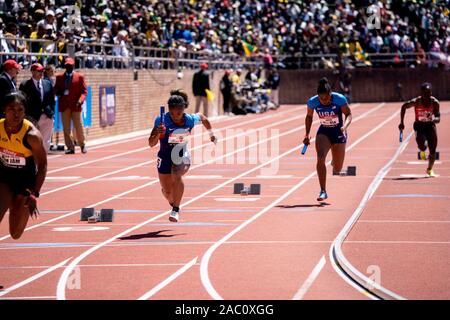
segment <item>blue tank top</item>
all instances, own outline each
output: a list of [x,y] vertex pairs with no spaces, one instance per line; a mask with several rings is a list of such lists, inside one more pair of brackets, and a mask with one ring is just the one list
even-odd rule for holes
[[[166,131],[163,137],[160,137],[160,152],[170,152],[175,145],[180,144],[186,144],[189,136],[191,132],[195,125],[201,123],[200,115],[196,114],[183,114],[184,122],[184,126],[178,126],[173,122],[169,112],[168,112],[163,115],[164,124]],[[155,120],[154,125],[156,127],[160,125],[160,115],[158,115]]]
[[331,103],[325,106],[321,104],[318,95],[316,95],[310,98],[307,103],[307,107],[317,112],[322,127],[331,128],[339,128],[343,126],[342,112],[341,108],[348,104],[347,99],[343,95],[338,93],[332,92],[331,95]]

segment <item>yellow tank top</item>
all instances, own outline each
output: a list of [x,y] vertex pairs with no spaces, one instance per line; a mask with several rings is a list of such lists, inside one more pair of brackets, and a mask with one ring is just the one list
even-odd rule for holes
[[18,133],[12,134],[9,138],[5,129],[5,119],[0,119],[0,165],[10,168],[15,168],[19,169],[28,167],[35,161],[32,161],[32,151],[24,145],[24,141],[23,140],[31,127],[31,122],[25,119],[24,118],[22,127]]

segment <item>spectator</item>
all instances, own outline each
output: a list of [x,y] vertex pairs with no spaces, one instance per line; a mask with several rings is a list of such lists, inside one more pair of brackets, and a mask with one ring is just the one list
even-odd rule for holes
[[4,62],[3,67],[3,72],[0,77],[0,99],[2,99],[8,94],[12,92],[17,92],[16,79],[18,74],[22,66],[14,60],[11,59]]
[[65,153],[68,154],[75,154],[75,147],[70,135],[71,129],[71,120],[73,123],[75,132],[77,137],[77,141],[81,149],[81,153],[87,153],[87,148],[86,146],[81,117],[82,106],[86,98],[87,90],[85,79],[81,73],[74,71],[75,61],[71,58],[66,58],[64,65],[66,72],[56,76],[55,93],[59,98],[59,102],[58,106],[61,113],[65,142],[67,149]]
[[278,88],[280,83],[280,77],[278,72],[275,68],[271,68],[273,69],[270,69],[269,74],[267,78],[267,85],[269,89],[271,89],[270,95],[270,99],[275,105],[277,108],[279,105],[279,92]]
[[203,104],[203,114],[208,118],[208,102],[206,90],[210,90],[209,79],[209,75],[207,71],[209,65],[203,62],[200,66],[200,70],[195,73],[193,77],[192,87],[193,89],[193,93],[195,97],[196,101],[195,109],[195,113],[198,113],[200,110],[200,104]]
[[50,144],[53,128],[53,121],[55,106],[55,98],[52,84],[49,80],[43,79],[44,68],[40,63],[36,63],[31,66],[30,70],[32,74],[31,78],[21,83],[20,90],[25,93],[27,100],[25,115],[37,126],[42,135],[44,148],[47,153],[50,149]]
[[232,70],[228,69],[224,71],[224,75],[221,80],[220,85],[220,89],[223,96],[223,109],[224,113],[228,115],[231,111],[230,106],[230,99],[232,88],[232,83],[229,77],[232,71]]

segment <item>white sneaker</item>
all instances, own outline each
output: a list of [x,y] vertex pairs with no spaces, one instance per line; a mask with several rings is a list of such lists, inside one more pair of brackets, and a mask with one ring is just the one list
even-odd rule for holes
[[175,211],[172,211],[169,216],[169,220],[172,222],[178,222],[179,218],[179,213]]

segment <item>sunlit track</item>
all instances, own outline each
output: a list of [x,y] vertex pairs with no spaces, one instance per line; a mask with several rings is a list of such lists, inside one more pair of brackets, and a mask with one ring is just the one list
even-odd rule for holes
[[[49,170],[63,170],[51,173],[54,178],[45,192],[50,192],[39,200],[42,213],[38,221],[30,221],[22,239],[13,242],[8,235],[7,215],[0,227],[0,241],[1,299],[163,299],[234,299],[365,299],[370,298],[334,271],[335,261],[329,256],[330,246],[358,207],[378,173],[395,154],[398,147],[398,103],[352,105],[354,122],[350,125],[345,165],[357,165],[357,177],[333,177],[329,172],[327,182],[330,197],[326,205],[318,205],[316,200],[318,185],[315,175],[315,150],[313,142],[304,157],[299,154],[304,132],[305,106],[285,106],[270,114],[239,118],[241,122],[219,120],[213,125],[220,130],[232,127],[247,132],[259,129],[278,129],[271,136],[255,141],[245,139],[245,144],[192,165],[185,179],[186,189],[179,223],[170,223],[167,218],[169,206],[163,201],[153,164],[156,151],[148,149],[146,133],[134,138],[128,144],[124,141],[110,142],[98,149],[89,148],[88,157],[51,159]],[[407,163],[417,161],[413,139],[395,162],[375,193],[342,243],[342,251],[348,262],[368,278],[367,265],[381,266],[381,286],[406,298],[417,298],[396,280],[398,266],[405,266],[400,249],[407,248],[411,254],[431,248],[429,262],[422,262],[435,277],[430,280],[438,295],[437,278],[442,269],[432,269],[439,252],[445,260],[449,241],[443,230],[450,220],[449,215],[433,213],[428,220],[425,215],[394,215],[382,205],[406,203],[415,195],[422,193],[434,198],[423,198],[431,207],[434,202],[442,206],[450,201],[441,191],[448,183],[448,145],[445,126],[447,122],[439,124],[441,162],[436,165],[436,172],[441,175],[432,181],[399,179],[404,174],[411,175],[423,171],[423,165]],[[111,207],[116,210],[114,223],[90,224],[78,221],[80,206]],[[251,151],[252,146],[261,146],[269,156],[262,161],[227,164],[217,160]],[[232,193],[233,182],[262,183],[261,195],[243,197]],[[53,169],[52,165],[76,165],[71,159],[84,161],[78,167]],[[402,231],[417,225],[423,232],[412,234]],[[439,286],[445,290],[447,274],[442,274]],[[416,293],[425,282],[417,275]],[[206,143],[194,146],[205,151],[212,147]],[[418,237],[427,230],[435,230],[433,236]],[[277,172],[261,172],[276,164]],[[364,252],[371,260],[363,259],[354,252]],[[411,127],[406,127],[405,139],[413,133]],[[442,114],[448,111],[449,105],[442,102]],[[316,116],[312,131],[313,137],[318,125]],[[412,115],[408,113],[405,122],[411,123]],[[397,252],[394,258],[388,254],[389,250]],[[390,235],[382,232],[383,228],[388,228]],[[370,252],[370,248],[376,248],[376,255]]]

